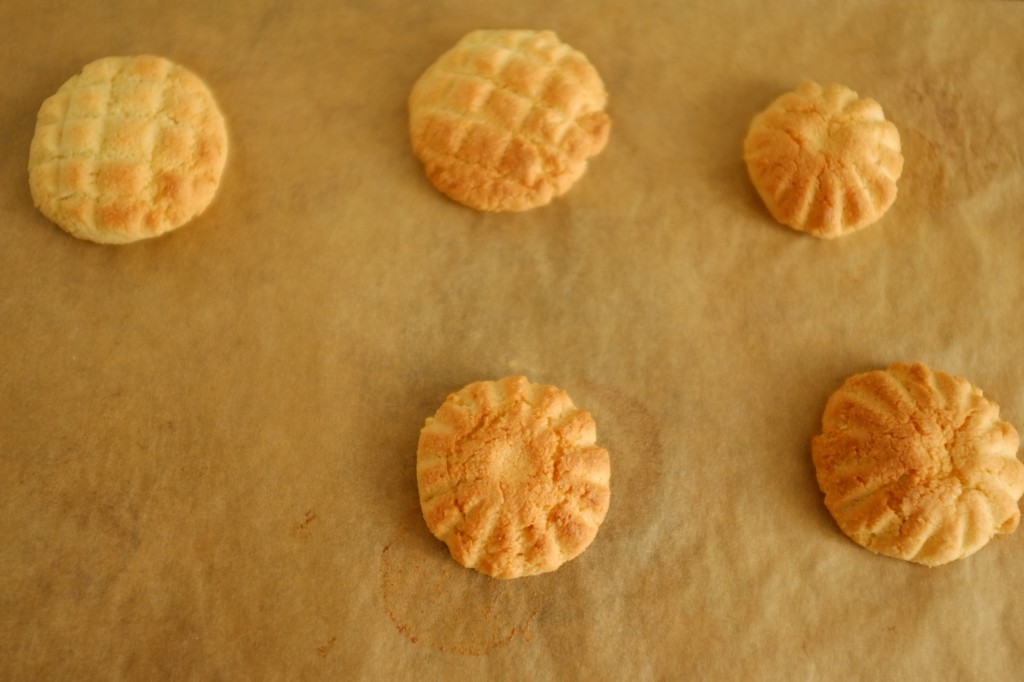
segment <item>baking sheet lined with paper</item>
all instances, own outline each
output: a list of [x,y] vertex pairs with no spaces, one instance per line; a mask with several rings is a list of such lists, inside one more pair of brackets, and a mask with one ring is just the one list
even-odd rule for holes
[[[826,401],[849,375],[914,360],[967,379],[1001,407],[1000,418],[1024,429],[1024,367],[1020,363],[1024,173],[1024,49],[1018,41],[1024,6],[1013,2],[789,3],[532,2],[180,3],[39,4],[14,0],[0,7],[3,60],[0,156],[0,358],[0,678],[39,679],[621,678],[881,679],[1013,677],[1024,654],[1024,601],[1012,588],[1024,575],[1024,535],[1000,535],[971,557],[932,569],[870,553],[844,536],[823,504],[810,456]],[[426,527],[418,503],[415,466],[418,432],[448,394],[472,382],[519,374],[563,388],[594,420],[611,465],[611,506],[587,551],[549,574],[500,581],[459,566]],[[197,219],[167,235],[122,247],[78,241],[48,221],[33,205],[26,166],[38,108],[61,84],[95,58],[159,54],[197,74],[209,86],[226,120],[230,149],[216,198]],[[608,89],[609,142],[569,191],[543,207],[520,213],[483,213],[461,206],[434,189],[410,146],[407,99],[422,71],[468,32],[482,28],[546,28],[589,58]],[[904,165],[895,202],[877,223],[837,240],[820,240],[775,223],[747,176],[742,143],[752,118],[779,95],[808,80],[841,83],[879,102],[900,133]]]

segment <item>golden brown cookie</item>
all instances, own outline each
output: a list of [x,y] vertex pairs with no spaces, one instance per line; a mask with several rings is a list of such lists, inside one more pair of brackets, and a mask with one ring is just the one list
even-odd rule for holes
[[877,553],[930,566],[943,564],[975,553],[996,534],[1012,533],[1020,520],[1018,501],[1024,493],[1024,465],[1016,456],[1020,436],[1010,424],[998,418],[999,408],[964,379],[933,371],[922,364],[892,364],[889,368],[852,376],[831,396],[824,411],[822,433],[812,440],[812,456],[819,485],[825,496],[825,503],[843,532],[857,543]]
[[610,119],[604,111],[607,97],[602,80],[585,56],[562,42],[550,31],[506,30],[478,30],[467,35],[441,57],[416,81],[409,98],[410,130],[413,149],[434,185],[449,197],[471,208],[489,211],[521,211],[546,204],[569,189],[586,170],[588,159],[603,150],[609,135]]
[[421,430],[417,456],[417,475],[421,508],[430,532],[447,544],[453,557],[458,563],[496,578],[512,578],[552,571],[582,553],[595,537],[608,509],[610,465],[607,450],[596,445],[596,425],[590,414],[576,408],[566,392],[553,386],[532,384],[519,375],[496,381],[476,382],[451,395]]
[[870,225],[879,219],[894,202],[897,192],[896,183],[903,169],[900,138],[896,125],[885,119],[881,106],[874,99],[859,99],[857,93],[841,85],[820,86],[811,82],[802,84],[795,92],[784,94],[753,119],[744,143],[744,156],[752,182],[769,210],[778,221],[792,228],[825,238],[835,238]]
[[105,57],[87,65],[81,73],[72,77],[41,105],[29,158],[29,183],[34,201],[44,215],[75,237],[102,243],[125,243],[156,236],[179,227],[206,209],[218,186],[227,155],[227,136],[224,118],[207,86],[191,72],[158,56]]

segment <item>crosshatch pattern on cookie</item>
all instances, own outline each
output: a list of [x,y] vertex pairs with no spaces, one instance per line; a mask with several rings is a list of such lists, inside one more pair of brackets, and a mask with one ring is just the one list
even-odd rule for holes
[[440,190],[459,202],[481,210],[523,210],[548,203],[552,198],[564,193],[585,172],[588,159],[601,151],[607,142],[611,119],[603,111],[607,98],[601,78],[585,56],[562,42],[550,31],[477,31],[468,35],[424,73],[410,94],[410,125],[414,151],[424,163],[428,176]]
[[30,186],[36,203],[44,214],[73,235],[96,241],[118,243],[154,236],[182,225],[206,208],[216,191],[228,152],[225,122],[208,88],[196,75],[158,56],[104,58],[88,65],[42,104],[30,152]]
[[886,119],[880,105],[874,99],[860,99],[855,91],[835,83],[824,88],[815,83],[804,83],[794,92],[781,96],[753,120],[744,144],[744,155],[752,181],[773,216],[787,226],[821,237],[834,238],[865,227],[877,221],[892,206],[897,194],[897,182],[903,167],[900,138],[896,126]]
[[886,369],[852,376],[829,399],[823,417],[822,434],[812,440],[812,454],[819,486],[825,495],[825,504],[844,533],[860,545],[881,554],[931,566],[966,557],[982,548],[994,535],[1014,532],[1020,521],[1018,501],[1024,493],[1024,464],[1016,457],[1020,438],[1013,426],[999,418],[999,408],[964,379],[931,370],[922,364],[906,365],[897,363]]
[[551,571],[583,552],[595,537],[608,509],[610,468],[607,450],[596,445],[596,426],[590,414],[577,408],[565,392],[552,386],[530,384],[524,377],[510,377],[497,381],[476,382],[451,395],[422,429],[417,454],[417,475],[421,507],[426,522],[432,533],[447,544],[455,561],[497,578],[511,578]]

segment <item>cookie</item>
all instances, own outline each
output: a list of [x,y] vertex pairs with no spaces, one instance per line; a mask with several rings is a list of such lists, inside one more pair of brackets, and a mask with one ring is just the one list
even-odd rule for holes
[[820,86],[808,81],[794,92],[783,95],[753,119],[744,142],[744,156],[751,180],[772,215],[783,225],[824,238],[836,238],[865,227],[877,221],[892,206],[897,194],[897,182],[903,167],[900,137],[896,126],[885,118],[881,107],[874,99],[860,99],[855,91],[841,85]]
[[178,228],[202,212],[213,199],[224,168],[228,147],[225,121],[209,89],[198,77],[180,66],[158,56],[106,57],[88,64],[41,104],[30,150],[29,183],[34,202],[44,215],[75,237],[101,243],[126,243],[156,236]]
[[1024,465],[1016,456],[1020,438],[1012,425],[999,419],[999,408],[962,378],[931,370],[923,364],[893,364],[889,368],[852,376],[829,399],[823,415],[822,433],[812,440],[812,457],[826,506],[846,536],[873,552],[930,566],[943,564],[975,553],[995,535],[1014,532],[1020,520],[1018,501],[1024,493]]
[[553,386],[532,384],[523,376],[473,383],[450,395],[432,418],[428,418],[420,434],[417,456],[417,474],[420,502],[425,522],[435,536],[447,544],[456,562],[491,576],[506,579],[553,571],[585,550],[593,540],[608,511],[610,464],[607,450],[596,445],[596,425],[590,414],[576,408],[566,392]]
[[416,81],[409,98],[410,131],[413,151],[423,163],[428,178],[443,193],[466,206],[483,211],[521,211],[544,205],[567,191],[584,174],[589,160],[606,146],[611,120],[604,110],[608,98],[599,74],[583,54],[561,42],[552,31],[506,30],[478,30],[467,35],[441,57]]

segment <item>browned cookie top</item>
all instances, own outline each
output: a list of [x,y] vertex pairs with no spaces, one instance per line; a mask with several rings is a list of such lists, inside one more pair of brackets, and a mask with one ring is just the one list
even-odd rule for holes
[[225,121],[207,86],[191,72],[158,56],[107,57],[91,63],[42,103],[30,151],[29,178],[33,199],[43,214],[74,236],[102,243],[125,243],[156,236],[179,227],[203,211],[213,199],[225,164],[228,146]]
[[601,78],[585,56],[562,42],[550,31],[506,30],[478,30],[467,35],[441,57],[416,81],[409,99],[411,140],[414,152],[424,164],[428,178],[449,197],[472,208],[490,211],[520,211],[543,205],[562,194],[585,172],[588,159],[605,148],[611,123],[604,109],[607,97]]
[[996,534],[1013,532],[1020,520],[1018,501],[1024,492],[1024,465],[1016,456],[1020,436],[1010,424],[999,419],[999,408],[963,379],[931,370],[922,364],[894,364],[887,369],[852,376],[830,397],[823,415],[822,433],[812,440],[812,455],[820,488],[825,493],[825,503],[842,530],[854,541],[877,553],[932,566],[946,563],[973,554]]
[[787,226],[824,238],[835,238],[870,225],[879,219],[894,202],[897,192],[896,183],[903,169],[900,137],[895,125],[885,119],[881,106],[873,99],[859,99],[857,93],[841,85],[822,87],[815,83],[804,83],[795,91],[781,96],[753,119],[744,143],[744,155],[752,182],[773,216]]
[[552,386],[530,384],[525,377],[509,377],[501,380],[476,382],[451,395],[422,429],[417,454],[417,474],[421,507],[427,524],[434,535],[446,543],[457,562],[497,578],[512,578],[551,571],[583,552],[595,537],[608,509],[610,465],[607,450],[596,445],[596,426],[590,414],[575,407],[566,392]]

